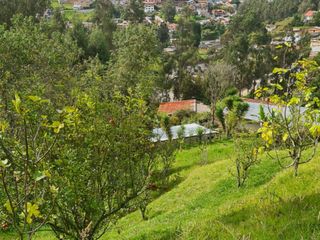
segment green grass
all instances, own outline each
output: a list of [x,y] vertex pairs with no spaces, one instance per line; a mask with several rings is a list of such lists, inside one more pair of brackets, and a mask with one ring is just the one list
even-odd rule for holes
[[209,146],[209,164],[202,166],[198,164],[199,160],[197,147],[182,152],[178,155],[176,169],[178,169],[183,180],[180,184],[170,191],[164,194],[149,205],[149,220],[143,221],[138,212],[131,214],[119,221],[112,231],[102,239],[110,239],[160,240],[175,239],[293,239],[320,239],[320,222],[318,218],[320,207],[320,185],[318,184],[320,177],[319,157],[315,159],[311,163],[301,166],[299,177],[294,177],[291,169],[285,170],[281,169],[275,161],[264,157],[260,164],[252,169],[251,174],[246,186],[240,189],[236,187],[235,179],[231,174],[233,167],[232,160],[234,155],[232,153],[233,148],[231,142],[220,142]]
[[[142,220],[139,212],[135,212],[121,219],[102,239],[135,240],[171,240],[242,239],[320,239],[320,155],[311,162],[300,166],[298,177],[294,177],[292,169],[281,169],[275,161],[264,156],[260,164],[253,168],[245,187],[238,189],[234,177],[231,173],[234,169],[234,147],[231,141],[218,141],[208,146],[208,159],[206,165],[201,164],[199,147],[193,147],[178,153],[172,179],[178,179],[172,189],[155,199],[148,207],[148,221]],[[48,232],[41,232],[36,239],[50,240],[54,238]],[[14,239],[12,235],[0,236],[0,240]]]
[[290,26],[293,20],[293,17],[289,17],[287,18],[286,18],[282,20],[275,23],[276,28],[275,29],[272,33],[273,38],[274,37],[277,37],[285,35],[289,26]]

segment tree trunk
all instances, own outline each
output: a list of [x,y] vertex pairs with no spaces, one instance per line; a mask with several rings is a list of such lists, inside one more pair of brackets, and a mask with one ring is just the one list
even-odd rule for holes
[[211,108],[212,120],[212,126],[214,126],[215,122],[215,118],[216,104],[214,100],[211,104]]
[[298,171],[299,161],[298,158],[296,161],[295,159],[294,168],[294,176],[297,176],[298,175]]

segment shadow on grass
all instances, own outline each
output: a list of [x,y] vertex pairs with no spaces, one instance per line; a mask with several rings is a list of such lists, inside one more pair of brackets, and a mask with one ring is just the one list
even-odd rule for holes
[[252,239],[309,239],[320,239],[320,226],[318,217],[320,209],[320,194],[314,194],[301,197],[295,197],[284,201],[280,199],[277,200],[268,198],[266,199],[270,200],[266,203],[248,207],[223,216],[217,219],[222,223],[229,228],[235,229],[238,235],[248,234],[252,235]]

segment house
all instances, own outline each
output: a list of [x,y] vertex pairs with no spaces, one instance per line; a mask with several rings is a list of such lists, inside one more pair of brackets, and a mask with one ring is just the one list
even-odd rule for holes
[[316,56],[316,55],[320,53],[320,40],[318,39],[312,39],[310,45],[311,50],[310,54],[310,58],[312,58]]
[[[243,101],[249,104],[249,108],[245,116],[244,115],[244,119],[249,120],[255,122],[260,122],[259,114],[260,110],[261,106],[266,116],[270,116],[271,112],[274,111],[282,111],[283,114],[285,114],[285,108],[274,104],[267,101],[260,100],[256,99],[249,99],[243,98]],[[303,112],[305,111],[305,108],[302,107],[300,111]],[[287,112],[286,114],[287,116],[291,113]]]
[[160,105],[158,111],[158,112],[163,113],[170,115],[174,114],[175,112],[183,110],[187,110],[192,111],[197,113],[208,112],[210,111],[210,108],[206,105],[194,99],[190,100],[185,100],[172,102],[168,102],[160,103]]
[[[199,137],[199,133],[201,130],[201,136],[207,139],[214,137],[212,136],[218,133],[217,131],[206,128],[198,124],[194,123],[190,124],[189,124],[173,126],[169,129],[172,135],[172,140],[176,140],[180,137],[179,135],[182,130],[183,136],[183,138],[188,138],[190,139]],[[161,128],[156,128],[152,130],[153,136],[151,139],[152,142],[161,142],[168,141],[169,139],[165,131]]]
[[155,11],[155,5],[145,5],[144,8],[144,12],[147,13],[151,13]]
[[304,14],[304,22],[308,22],[312,21],[314,16],[316,12],[317,11],[309,10]]
[[212,12],[212,16],[213,14],[216,18],[225,16],[226,14],[225,10],[221,9],[213,9]]

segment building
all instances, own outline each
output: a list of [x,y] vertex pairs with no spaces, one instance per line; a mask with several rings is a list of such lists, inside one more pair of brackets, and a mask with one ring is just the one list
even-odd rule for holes
[[310,58],[312,58],[316,56],[320,53],[320,40],[316,39],[312,39],[310,45],[311,50],[310,53]]
[[[182,132],[183,136],[183,138],[188,138],[190,139],[195,138],[195,139],[199,138],[200,133],[201,131],[201,136],[207,139],[209,139],[219,132],[206,128],[198,124],[194,123],[190,124],[189,124],[173,126],[169,129],[172,135],[172,140],[176,140],[179,139],[180,132]],[[151,139],[152,142],[161,142],[168,141],[169,139],[165,131],[161,128],[157,128],[153,129],[153,136]]]
[[145,5],[144,8],[144,12],[147,13],[151,13],[155,11],[155,6],[153,5]]
[[304,22],[308,22],[312,21],[314,16],[316,12],[317,11],[308,10],[304,15]]
[[[273,112],[271,111],[281,111],[284,115],[285,111],[285,108],[274,104],[267,101],[260,100],[256,99],[249,99],[243,98],[244,102],[248,103],[249,107],[249,108],[245,116],[244,115],[244,119],[249,120],[255,122],[259,122],[260,120],[259,116],[260,110],[260,108],[262,108],[266,116],[271,116],[269,115]],[[301,108],[301,110],[299,111],[304,112],[305,110],[305,108]],[[288,116],[290,114],[289,111],[285,114]]]
[[190,100],[185,100],[172,102],[168,102],[160,103],[160,105],[158,111],[158,112],[163,113],[170,115],[171,115],[178,111],[185,110],[194,112],[198,113],[209,112],[210,110],[210,108],[206,105],[194,99]]

